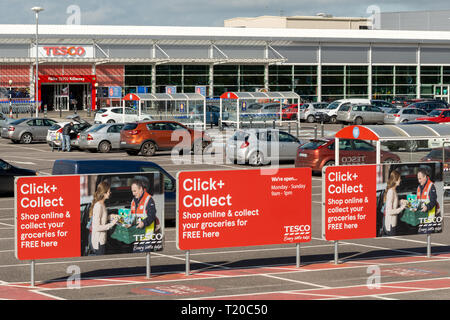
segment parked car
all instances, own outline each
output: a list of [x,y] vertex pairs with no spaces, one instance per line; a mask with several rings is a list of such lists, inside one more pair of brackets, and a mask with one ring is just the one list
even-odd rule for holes
[[48,129],[58,122],[52,119],[42,118],[22,118],[11,122],[6,126],[2,127],[2,132],[1,134],[2,138],[11,139],[12,142],[16,143],[20,143],[29,144],[33,142],[45,142],[47,134]]
[[424,110],[415,108],[394,108],[384,116],[384,123],[387,124],[396,124],[403,123],[411,121],[415,121],[416,119],[427,115],[427,114]]
[[386,101],[382,100],[372,100],[371,99],[370,104],[379,108],[385,112],[385,113],[396,107],[394,105]]
[[74,129],[69,134],[71,142],[71,147],[78,148],[79,144],[79,138],[78,134],[84,130],[92,126],[90,123],[82,119],[76,115],[73,115],[65,117],[70,120],[68,121],[60,122],[56,123],[48,129],[47,134],[46,140],[49,146],[53,148],[61,148],[62,131],[64,126],[72,121],[74,125]]
[[315,119],[315,114],[320,110],[324,110],[328,105],[328,103],[320,102],[314,102],[312,103],[305,103],[300,106],[300,119],[305,121],[309,123],[315,122],[316,118]]
[[418,120],[423,120],[441,123],[445,123],[450,122],[450,109],[436,109],[432,111],[426,116],[420,117],[416,119]]
[[421,109],[425,111],[426,113],[430,113],[432,111],[436,109],[443,109],[447,108],[447,104],[441,101],[423,101],[421,102],[416,102],[408,105],[407,107],[410,108],[410,107],[415,108]]
[[297,148],[303,142],[286,132],[273,129],[249,129],[247,130],[237,130],[233,136],[228,141],[226,145],[226,156],[230,161],[243,164],[247,163],[254,166],[258,166],[269,163],[274,160],[295,160]]
[[0,160],[0,194],[14,194],[14,187],[15,177],[26,176],[33,176],[38,175],[36,171],[28,169],[16,167],[1,159]]
[[120,123],[133,122],[143,120],[152,120],[151,115],[143,113],[139,116],[138,111],[132,108],[112,107],[106,107],[98,110],[95,115],[94,119],[94,123]]
[[[320,173],[323,167],[335,164],[335,142],[334,138],[322,138],[320,139],[313,139],[303,145],[299,146],[295,162],[295,167],[310,167],[313,172]],[[367,164],[376,163],[376,148],[368,142],[362,140],[344,139],[339,139],[339,164],[343,165],[360,164]],[[400,158],[395,154],[384,150],[380,150],[381,158],[381,162],[390,163],[400,162]]]
[[0,128],[7,125],[8,124],[13,121],[14,121],[14,119],[9,117],[5,114],[0,112]]
[[357,125],[367,124],[371,123],[380,124],[384,123],[384,112],[379,108],[375,106],[369,105],[365,105],[343,104],[336,113],[337,117],[337,122],[349,123],[353,123]]
[[[370,104],[370,100],[368,99],[340,99],[342,100],[338,100],[334,101],[328,105],[325,109],[321,110],[320,113],[326,113],[329,117],[329,122],[334,123],[338,122],[337,121],[337,112],[340,108],[340,107],[344,105],[357,104]],[[324,117],[323,117],[319,115],[320,118],[326,118]]]
[[[178,122],[172,121],[148,121],[142,122],[127,123],[122,129],[120,139],[120,149],[125,151],[130,155],[137,155],[140,153],[146,156],[153,156],[158,150],[171,150],[175,148],[185,151],[190,150],[197,154],[202,153],[207,147],[211,145],[212,141],[211,137],[206,132],[191,129]],[[174,131],[178,130],[179,135]],[[182,135],[184,131],[184,137]]]
[[78,138],[79,144],[78,146],[80,150],[97,151],[104,153],[107,153],[114,149],[120,149],[120,132],[124,125],[125,124],[94,124],[94,125],[86,129],[79,134]]
[[[206,105],[206,118],[205,123],[208,124],[218,125],[220,117],[220,107],[212,105]],[[191,107],[189,111],[190,111],[190,116],[192,119],[196,119],[202,121],[204,114],[203,105],[196,105],[192,107]],[[227,111],[223,111],[222,114],[222,120],[228,120],[229,118],[229,114]]]
[[159,172],[163,177],[164,182],[165,204],[164,208],[165,212],[165,219],[174,221],[176,217],[176,179],[164,169],[156,163],[148,161],[122,160],[111,160],[107,159],[97,160],[83,160],[59,159],[54,161],[52,171],[52,175],[90,174],[115,173],[120,173],[151,172]]
[[[281,116],[282,120],[296,120],[298,116],[298,104],[291,104],[283,107],[281,113],[282,113]],[[277,118],[279,118],[279,112],[277,115]],[[304,104],[300,104],[301,107]]]

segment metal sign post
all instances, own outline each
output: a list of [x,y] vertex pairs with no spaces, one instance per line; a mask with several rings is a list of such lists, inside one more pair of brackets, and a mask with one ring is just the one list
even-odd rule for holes
[[297,243],[296,246],[296,267],[299,268],[300,266],[300,243]]
[[190,275],[190,252],[188,249],[185,253],[185,271],[186,269],[185,273],[187,277],[188,276]]
[[31,260],[31,287],[34,287],[35,285],[35,261],[33,260]]
[[151,256],[150,252],[147,252],[146,255],[146,278],[149,279],[151,278],[151,267],[150,254]]
[[338,264],[338,241],[334,241],[334,264]]
[[427,235],[427,257],[430,258],[431,256],[431,235],[429,232]]

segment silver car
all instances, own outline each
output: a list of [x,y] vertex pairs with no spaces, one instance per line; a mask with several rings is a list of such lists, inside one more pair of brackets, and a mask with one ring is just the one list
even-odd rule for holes
[[337,112],[337,116],[336,120],[339,122],[348,123],[353,123],[358,125],[371,123],[382,124],[384,123],[384,112],[380,108],[370,105],[360,105],[351,104],[347,105],[342,105]]
[[14,121],[14,119],[9,117],[5,114],[0,112],[0,128],[7,125],[8,124],[13,121]]
[[303,120],[307,121],[309,123],[315,122],[315,115],[317,111],[325,109],[329,104],[320,102],[316,102],[314,103],[305,103],[300,106],[300,119]]
[[411,108],[407,107],[409,108],[397,108],[390,111],[386,114],[385,113],[384,122],[386,124],[395,124],[404,123],[409,121],[413,121],[420,117],[426,116],[428,114],[424,110],[416,108]]
[[81,132],[79,136],[79,147],[81,150],[98,151],[103,153],[107,153],[114,149],[120,149],[120,132],[125,124],[94,124],[93,126]]
[[58,122],[52,119],[42,118],[23,118],[11,122],[4,126],[1,133],[2,138],[11,139],[15,143],[21,142],[27,144],[34,142],[46,142],[47,133],[48,129]]
[[298,146],[302,144],[300,140],[286,132],[273,129],[249,129],[247,130],[237,130],[233,136],[228,140],[226,148],[226,155],[229,160],[235,163],[243,164],[247,163],[254,166],[258,166],[281,160],[295,160]]

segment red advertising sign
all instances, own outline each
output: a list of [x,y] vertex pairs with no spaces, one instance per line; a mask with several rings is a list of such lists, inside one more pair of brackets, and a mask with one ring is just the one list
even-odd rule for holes
[[340,240],[353,239],[372,238],[376,237],[376,196],[377,186],[376,165],[359,165],[357,166],[338,166],[326,167],[324,178],[325,193],[324,191],[325,203],[323,215],[322,233],[326,240]]
[[16,257],[21,260],[27,260],[72,257],[80,256],[80,188],[73,188],[80,185],[80,176],[66,176],[64,177],[46,177],[18,178],[16,186],[17,199],[16,204]]
[[182,172],[178,173],[177,204],[177,245],[179,249],[186,250],[245,246],[279,244],[307,242],[311,240],[311,168],[293,168],[291,169],[278,169],[276,174],[271,174],[272,170],[238,170]]

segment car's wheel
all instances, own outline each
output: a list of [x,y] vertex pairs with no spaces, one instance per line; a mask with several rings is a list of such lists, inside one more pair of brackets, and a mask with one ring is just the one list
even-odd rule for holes
[[141,148],[141,153],[145,156],[153,156],[156,152],[156,145],[154,142],[148,141],[144,143]]
[[250,165],[255,166],[260,166],[264,164],[264,157],[262,153],[258,151],[254,151],[249,157],[249,159],[248,161]]
[[111,144],[110,142],[105,140],[106,141],[103,141],[99,144],[98,149],[100,152],[104,153],[108,153],[110,152],[112,147],[111,148]]
[[20,139],[21,143],[28,144],[29,144],[33,141],[33,137],[32,137],[31,133],[26,133],[22,134],[22,135]]
[[126,153],[131,156],[135,156],[138,155],[139,151],[131,150],[127,150]]
[[115,121],[111,119],[106,122],[110,124],[115,123]]
[[309,115],[307,118],[307,122],[310,123],[316,122],[315,121],[315,117],[313,115]]
[[362,125],[363,123],[363,119],[361,117],[357,117],[354,121],[355,124],[358,125]]
[[418,147],[418,145],[417,141],[411,140],[412,141],[407,141],[406,144],[406,150],[410,152],[414,152],[417,151]]
[[402,123],[407,123],[409,121],[406,119],[401,122]]
[[389,158],[387,159],[382,163],[397,163],[399,162],[391,158]]
[[19,143],[21,141],[14,139],[10,140],[15,144]]
[[335,161],[331,160],[331,161],[326,162],[324,166],[325,167],[330,166],[334,166],[335,165]]
[[332,116],[330,119],[330,123],[335,124],[337,123],[337,117],[336,116]]

